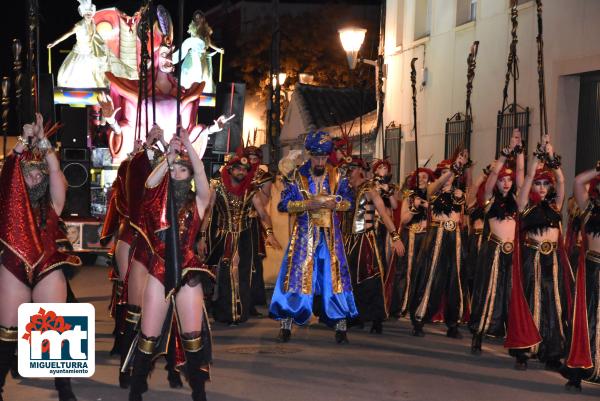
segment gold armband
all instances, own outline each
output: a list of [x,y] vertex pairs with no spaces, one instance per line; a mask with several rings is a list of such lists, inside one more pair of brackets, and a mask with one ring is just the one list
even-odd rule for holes
[[272,235],[273,235],[274,232],[272,227],[267,227],[266,229],[265,227],[265,232],[267,236]]
[[346,200],[343,200],[336,203],[336,207],[335,210],[338,211],[347,211],[349,210],[351,206],[350,202]]
[[288,212],[289,213],[291,214],[302,213],[306,211],[306,203],[303,199],[299,201],[289,201],[287,206]]
[[399,234],[397,230],[396,230],[392,232],[391,231],[390,236],[392,241],[395,242],[400,240],[401,239],[401,235]]

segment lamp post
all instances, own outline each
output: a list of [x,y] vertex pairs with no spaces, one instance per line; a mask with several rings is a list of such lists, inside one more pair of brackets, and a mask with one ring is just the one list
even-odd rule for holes
[[[352,74],[352,70],[356,68],[358,61],[358,53],[364,40],[367,30],[363,28],[350,28],[352,27],[338,30],[341,42],[343,47],[346,52],[348,64],[350,69],[350,74]],[[363,85],[361,85],[360,92],[359,128],[359,155],[362,159],[362,123],[364,92]]]

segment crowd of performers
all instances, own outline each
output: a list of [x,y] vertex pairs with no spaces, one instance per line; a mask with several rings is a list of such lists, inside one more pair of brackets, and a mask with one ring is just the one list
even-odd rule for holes
[[[335,330],[335,342],[348,343],[347,328],[371,323],[370,333],[382,334],[385,319],[409,317],[413,336],[425,337],[425,324],[444,321],[449,338],[460,338],[467,327],[472,335],[471,350],[476,356],[482,352],[482,342],[489,337],[503,338],[518,370],[524,370],[533,357],[568,379],[566,389],[580,391],[582,380],[597,382],[600,375],[598,336],[600,265],[600,164],[576,176],[569,211],[569,226],[564,235],[561,226],[565,187],[560,158],[546,136],[527,162],[519,131],[515,129],[509,145],[478,177],[465,149],[438,164],[434,171],[422,167],[410,173],[401,185],[391,183],[391,166],[387,160],[376,160],[370,165],[349,153],[343,142],[322,131],[309,133],[304,144],[308,159],[291,166],[280,162],[281,198],[271,200],[271,188],[276,176],[261,166],[261,150],[253,145],[236,151],[214,179],[208,180],[202,161],[204,144],[192,144],[188,131],[182,128],[167,145],[162,128],[154,126],[143,143],[120,165],[103,231],[104,239],[114,238],[113,294],[110,311],[115,319],[115,343],[112,352],[120,354],[119,385],[129,389],[129,400],[141,400],[155,359],[165,355],[168,381],[172,387],[182,387],[181,372],[185,372],[194,400],[206,400],[205,383],[210,377],[212,343],[208,317],[235,327],[258,313],[256,306],[267,306],[262,267],[266,247],[280,248],[266,205],[275,200],[279,212],[289,215],[290,235],[269,307],[269,317],[280,321],[279,342],[291,341],[293,324],[304,325],[314,316]],[[18,305],[25,302],[67,302],[69,269],[82,263],[64,249],[65,238],[59,217],[65,200],[66,182],[39,115],[35,123],[25,125],[21,137],[5,162],[0,175],[0,207],[7,212],[0,219],[1,260],[0,290],[9,295],[0,308],[0,377],[2,385],[14,362]],[[180,276],[173,287],[167,266],[169,259],[169,202],[174,205]],[[60,401],[76,400],[68,379],[55,379]],[[222,119],[200,135],[200,142],[222,127]]]

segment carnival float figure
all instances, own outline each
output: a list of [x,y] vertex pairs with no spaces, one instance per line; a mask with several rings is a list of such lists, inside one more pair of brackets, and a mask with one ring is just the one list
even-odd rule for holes
[[279,339],[283,342],[290,341],[292,322],[301,325],[308,323],[313,311],[313,299],[317,296],[321,296],[323,306],[319,316],[324,322],[335,327],[335,338],[338,343],[347,343],[347,321],[357,317],[358,313],[352,290],[352,283],[336,211],[346,211],[350,209],[353,196],[346,177],[340,179],[337,169],[326,161],[334,148],[328,132],[310,132],[305,141],[305,148],[311,155],[310,159],[292,173],[282,193],[278,207],[279,211],[294,215],[291,237],[276,283],[270,307],[270,317],[280,321]]
[[[36,113],[36,123],[25,125],[12,153],[7,156],[0,174],[0,206],[4,212],[0,218],[0,238],[2,254],[0,269],[0,291],[6,297],[0,307],[0,397],[17,345],[18,305],[31,302],[56,303],[67,302],[68,285],[65,270],[81,265],[80,258],[59,251],[57,243],[65,238],[59,227],[59,217],[65,204],[67,184],[54,149],[44,133],[42,116]],[[76,401],[69,378],[54,378],[60,401]]]
[[[168,143],[176,130],[177,121],[174,117],[177,109],[177,81],[172,74],[174,68],[171,60],[172,24],[167,11],[159,7],[157,13],[157,31],[161,32],[161,38],[151,56],[157,60],[155,68],[155,80],[153,86],[151,78],[146,80],[146,86],[140,92],[139,81],[121,78],[110,72],[106,74],[111,86],[111,92],[118,94],[120,107],[116,108],[112,98],[104,95],[99,95],[99,102],[102,107],[103,117],[113,130],[110,143],[111,152],[116,162],[124,159],[133,148],[134,139],[139,139],[143,141],[150,123],[144,116],[153,116],[156,123],[165,131],[165,139]],[[196,117],[199,101],[203,91],[204,83],[195,83],[188,89],[182,89],[180,105],[181,126],[189,132],[193,143],[198,138],[200,133],[205,127],[196,123]],[[219,131],[218,126],[228,122],[222,115],[209,129],[211,133]],[[155,103],[155,109],[149,96],[154,95]],[[203,153],[203,149],[196,150]],[[150,77],[150,72],[146,75]]]
[[109,70],[109,64],[108,49],[102,37],[98,34],[93,17],[96,11],[96,6],[89,0],[79,0],[78,12],[83,18],[71,30],[47,45],[48,50],[72,36],[76,35],[76,44],[63,62],[58,72],[57,79],[57,86],[67,88],[108,88],[108,81],[105,76],[105,72]]
[[173,63],[178,64],[182,58],[181,75],[181,86],[188,89],[195,83],[205,82],[204,93],[214,93],[216,89],[213,79],[212,57],[218,53],[224,54],[224,50],[215,46],[211,42],[212,30],[208,24],[203,13],[199,10],[194,12],[193,17],[188,29],[190,36],[182,44],[182,48],[174,52],[173,57]]

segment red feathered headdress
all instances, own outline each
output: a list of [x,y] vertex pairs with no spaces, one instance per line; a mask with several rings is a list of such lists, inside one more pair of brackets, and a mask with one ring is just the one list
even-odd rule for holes
[[538,168],[536,171],[533,181],[546,180],[548,180],[553,186],[555,183],[555,177],[553,172],[544,167],[542,168]]
[[450,169],[453,163],[453,159],[446,159],[437,164],[436,169],[434,173],[435,177],[439,178],[441,175],[443,170],[446,169]]
[[378,168],[383,165],[383,166],[387,167],[388,171],[388,174],[391,170],[391,163],[386,159],[377,159],[373,162],[372,167],[372,172],[375,174]]
[[413,190],[418,188],[418,174],[421,173],[426,173],[430,182],[434,180],[435,178],[434,172],[430,169],[426,168],[418,168],[417,170],[410,173],[408,180],[408,188]]

